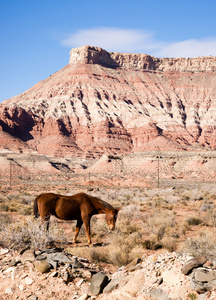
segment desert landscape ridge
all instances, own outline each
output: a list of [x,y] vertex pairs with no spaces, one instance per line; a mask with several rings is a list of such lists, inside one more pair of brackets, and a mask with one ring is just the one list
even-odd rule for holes
[[37,153],[57,157],[73,156],[78,157],[97,158],[104,154],[125,154],[150,150],[213,150],[215,146],[215,130],[216,66],[216,57],[180,58],[166,58],[160,59],[144,54],[125,54],[114,52],[108,52],[99,47],[83,46],[83,47],[71,49],[69,64],[43,81],[39,82],[24,93],[2,102],[0,106],[0,124],[1,148],[19,152]]

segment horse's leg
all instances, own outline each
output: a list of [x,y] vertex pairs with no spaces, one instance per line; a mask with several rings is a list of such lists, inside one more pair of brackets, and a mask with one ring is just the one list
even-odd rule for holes
[[83,222],[80,218],[78,221],[77,219],[76,229],[75,230],[75,234],[73,242],[76,244],[77,242],[77,237],[80,231],[81,227],[83,223]]
[[50,221],[50,215],[48,216],[43,216],[45,217],[41,216],[41,227],[43,227],[48,233]]
[[85,218],[83,221],[87,237],[88,241],[88,244],[91,245],[92,245],[90,233],[90,218]]

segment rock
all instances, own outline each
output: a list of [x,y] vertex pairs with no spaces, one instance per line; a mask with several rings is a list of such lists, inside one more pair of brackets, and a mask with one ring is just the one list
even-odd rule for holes
[[138,266],[136,265],[142,262],[142,259],[140,258],[136,258],[138,259],[135,259],[125,267],[126,270],[133,271],[137,269],[134,267]]
[[77,283],[76,286],[80,287],[83,283],[84,281],[84,279],[80,279]]
[[104,287],[103,293],[108,293],[112,292],[115,288],[117,288],[119,284],[122,279],[121,277],[119,278],[115,278],[111,280],[105,288]]
[[19,260],[15,261],[17,260],[13,260],[9,262],[8,265],[12,267],[15,266],[16,266],[22,262]]
[[19,288],[22,292],[24,288],[24,287],[21,283],[19,286]]
[[206,211],[214,209],[214,204],[203,204],[200,209],[202,211]]
[[88,293],[84,294],[77,299],[78,300],[87,300],[88,298],[88,294],[86,294]]
[[8,287],[7,289],[6,287],[5,293],[8,294],[12,294],[13,292],[11,288],[12,287]]
[[34,262],[35,267],[39,272],[44,273],[48,272],[50,270],[51,266],[47,261],[42,260],[42,261],[39,260]]
[[136,276],[132,276],[129,280],[127,284],[124,287],[124,291],[128,292],[129,293],[133,296],[137,296],[136,295],[141,289],[144,285],[145,281],[145,274],[143,270],[140,270],[136,272]]
[[29,300],[38,300],[38,297],[34,295],[30,295],[26,298]]
[[215,270],[211,270],[204,268],[197,268],[199,269],[194,269],[192,274],[191,277],[191,285],[192,289],[199,293],[204,293],[211,290],[216,287],[216,272]]
[[90,286],[90,292],[95,296],[99,295],[103,290],[106,285],[107,285],[109,281],[108,276],[100,272],[94,275],[93,275]]
[[29,277],[27,277],[25,278],[25,282],[27,285],[31,285],[33,283],[33,279]]
[[208,293],[205,293],[198,295],[197,300],[206,300],[208,297]]
[[[135,298],[133,297],[129,294],[125,292],[121,291],[117,291],[113,292],[115,293],[107,294],[105,299],[108,300],[131,300]],[[143,298],[141,299],[143,300]]]
[[72,268],[84,268],[84,265],[80,262],[79,262],[77,258],[75,258],[72,264]]
[[45,255],[40,254],[42,255],[37,255],[36,258],[38,260],[46,260],[47,258],[47,256]]
[[[172,300],[163,290],[159,289],[152,289],[145,295],[148,297],[152,300]],[[141,297],[140,300],[142,299]]]
[[207,262],[207,258],[203,256],[198,256],[200,257],[195,257],[186,262],[183,266],[181,270],[184,275],[188,275],[193,269],[194,268],[196,268],[202,266]]
[[200,268],[196,270],[195,269],[194,273],[196,281],[206,282],[210,282],[211,284],[216,285],[216,272],[215,270],[211,270],[204,268]]
[[58,276],[58,272],[56,271],[55,271],[51,273],[50,276],[51,277],[57,277]]
[[21,262],[24,263],[27,261],[33,262],[35,259],[35,255],[33,250],[26,250],[21,256]]
[[57,261],[61,264],[62,263],[72,263],[71,259],[68,258],[66,254],[60,253],[56,252],[58,253],[55,253],[47,254],[47,258],[46,259],[48,262],[53,261]]
[[9,253],[9,249],[7,249],[1,248],[0,251],[0,255],[4,255],[8,253]]
[[178,272],[178,269],[174,268],[173,269],[164,271],[161,276],[162,276],[163,280],[163,282],[165,282],[170,285],[175,285],[179,283],[179,282],[184,280],[184,275]]

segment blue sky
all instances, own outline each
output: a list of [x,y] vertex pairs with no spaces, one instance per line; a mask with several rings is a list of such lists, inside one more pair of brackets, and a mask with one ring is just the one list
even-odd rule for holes
[[106,1],[90,0],[0,0],[0,40],[1,44],[0,51],[0,102],[25,91],[39,81],[44,79],[68,64],[69,58],[69,52],[71,48],[88,44],[101,47],[109,51],[144,53],[159,57],[179,57],[216,56],[216,0],[147,0],[112,0]]

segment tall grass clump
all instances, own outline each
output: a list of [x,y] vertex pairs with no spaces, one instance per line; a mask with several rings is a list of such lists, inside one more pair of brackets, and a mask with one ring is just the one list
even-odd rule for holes
[[208,260],[213,261],[216,259],[216,230],[213,230],[213,232],[205,232],[196,237],[186,239],[186,240],[182,248],[182,252],[188,253],[194,256],[197,256],[201,255],[206,256]]
[[0,245],[10,249],[19,250],[23,248],[42,249],[47,247],[52,242],[60,239],[64,236],[60,230],[55,226],[51,226],[48,233],[44,228],[40,226],[40,221],[32,218],[33,217],[29,217],[19,222],[5,222],[0,228],[0,232],[1,238]]

